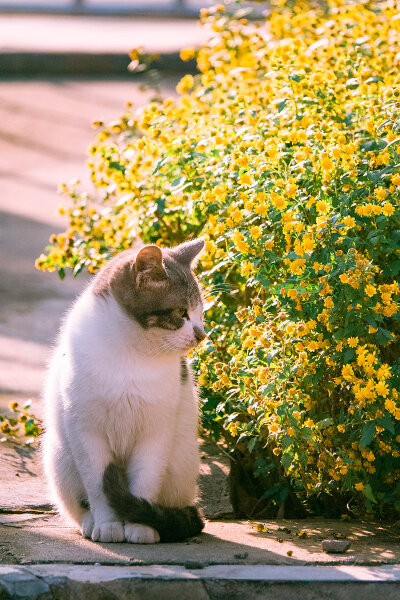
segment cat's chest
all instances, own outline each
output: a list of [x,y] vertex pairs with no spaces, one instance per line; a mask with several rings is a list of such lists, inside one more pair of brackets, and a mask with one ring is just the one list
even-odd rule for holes
[[178,361],[152,361],[127,354],[119,357],[111,357],[99,370],[98,376],[107,392],[115,402],[122,404],[129,401],[135,405],[135,401],[155,403],[166,401],[179,396],[180,386],[180,366]]

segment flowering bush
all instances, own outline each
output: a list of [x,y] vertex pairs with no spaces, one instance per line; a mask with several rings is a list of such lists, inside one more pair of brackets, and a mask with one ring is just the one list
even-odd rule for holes
[[[293,497],[318,511],[317,498],[336,498],[339,512],[346,506],[354,513],[400,511],[400,331],[399,308],[400,236],[399,200],[400,180],[400,7],[394,2],[365,3],[336,1],[321,8],[280,6],[272,9],[266,24],[247,21],[242,14],[230,15],[223,5],[202,13],[202,21],[212,29],[210,44],[197,51],[199,76],[185,75],[178,86],[179,100],[167,99],[135,113],[130,106],[121,119],[101,128],[90,151],[89,165],[97,197],[65,187],[74,204],[65,210],[70,224],[67,232],[53,238],[47,254],[37,259],[38,268],[95,272],[110,256],[131,245],[139,231],[144,242],[171,245],[201,233],[207,240],[200,273],[207,291],[209,338],[194,358],[204,395],[204,423],[244,457],[264,509],[280,506]],[[182,58],[191,58],[195,50],[185,49]]]

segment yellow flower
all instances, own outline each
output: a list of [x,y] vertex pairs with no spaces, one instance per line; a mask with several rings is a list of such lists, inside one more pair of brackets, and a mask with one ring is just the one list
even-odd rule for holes
[[359,482],[354,485],[356,486],[354,486],[357,491],[363,491],[365,487],[363,483],[361,482]]
[[193,87],[194,83],[194,79],[192,75],[188,74],[187,73],[180,81],[177,85],[176,88],[178,93],[183,94],[184,94],[190,91]]
[[279,425],[275,423],[272,423],[272,424],[268,426],[270,433],[275,434],[273,433],[278,433],[280,429]]
[[262,234],[262,230],[261,226],[254,226],[249,229],[250,234],[255,240],[259,239]]
[[17,402],[14,401],[9,403],[9,407],[10,409],[15,411],[18,407],[18,402]]
[[257,214],[264,216],[265,216],[268,211],[268,207],[265,203],[261,202],[260,204],[254,206],[254,213]]
[[287,434],[292,437],[295,435],[295,429],[293,427],[289,427],[287,430]]
[[316,273],[321,270],[323,269],[323,264],[322,264],[318,262],[314,262],[312,267]]
[[234,223],[236,224],[240,222],[243,216],[242,212],[237,208],[235,208],[231,213],[231,217]]
[[248,173],[243,173],[239,178],[239,182],[244,185],[249,185],[252,183],[252,179]]
[[270,200],[274,207],[278,210],[283,210],[286,208],[287,204],[286,200],[280,195],[275,193],[271,193]]
[[378,200],[382,201],[386,198],[387,194],[387,193],[386,189],[380,186],[375,191],[375,196],[376,196]]
[[302,243],[304,252],[310,252],[312,251],[314,247],[314,243],[313,239],[309,238],[310,237],[305,237]]
[[231,423],[229,429],[230,427],[230,431],[232,435],[232,436],[236,437],[238,433],[238,428],[236,424],[237,423]]
[[296,194],[298,187],[296,184],[292,183],[289,183],[285,190],[286,195],[290,198],[294,198]]
[[397,407],[395,403],[392,399],[387,398],[385,401],[385,407],[388,412],[394,415],[396,414]]
[[244,239],[243,235],[237,230],[234,232],[233,239],[236,247],[239,251],[247,253],[251,250],[249,246]]
[[396,173],[391,175],[391,181],[393,185],[398,186],[400,185],[400,174]]
[[246,262],[242,264],[241,269],[241,273],[243,276],[247,276],[251,273],[252,273],[254,269],[253,265],[249,262]]
[[316,210],[320,213],[325,214],[329,211],[328,210],[329,207],[326,201],[322,200],[318,200],[315,205],[316,206]]
[[349,216],[345,216],[347,217],[344,217],[343,222],[345,226],[350,228],[354,227],[356,223],[354,218]]
[[333,170],[334,165],[332,160],[327,156],[323,156],[321,159],[321,165],[324,171],[329,171]]
[[382,208],[382,211],[385,216],[390,216],[393,214],[395,209],[391,203],[385,203]]
[[375,286],[368,284],[365,288],[365,292],[367,295],[367,296],[371,297],[377,293]]
[[348,346],[352,348],[354,348],[358,345],[359,339],[358,337],[351,337],[347,339]]
[[187,61],[194,58],[195,54],[195,49],[193,48],[185,48],[181,50],[180,55],[181,60],[186,61]]
[[354,373],[353,369],[351,365],[344,365],[342,368],[342,375],[345,380],[352,381],[354,378]]
[[384,381],[380,381],[376,384],[375,389],[377,394],[385,398],[388,396],[389,390],[387,385]]
[[342,283],[345,284],[349,282],[349,278],[347,274],[345,273],[341,273],[343,274],[339,275],[339,278]]
[[304,270],[305,262],[307,262],[303,259],[295,259],[294,261],[290,262],[289,267],[292,273],[295,274],[302,274]]

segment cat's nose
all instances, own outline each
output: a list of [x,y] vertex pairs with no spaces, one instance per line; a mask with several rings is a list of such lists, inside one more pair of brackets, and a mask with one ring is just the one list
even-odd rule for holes
[[198,326],[194,326],[193,330],[197,341],[200,343],[206,336],[205,332],[203,328]]

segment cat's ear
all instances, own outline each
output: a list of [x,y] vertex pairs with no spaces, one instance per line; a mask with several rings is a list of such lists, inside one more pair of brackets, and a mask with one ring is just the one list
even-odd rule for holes
[[150,245],[142,248],[137,255],[133,268],[134,270],[136,283],[141,284],[145,283],[152,284],[158,284],[167,278],[166,272],[162,260],[162,253],[160,248],[154,245]]
[[200,254],[204,248],[205,244],[204,240],[202,238],[198,238],[189,242],[185,242],[176,247],[172,249],[172,253],[175,259],[179,262],[184,265],[190,266],[195,264]]

